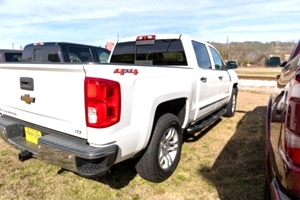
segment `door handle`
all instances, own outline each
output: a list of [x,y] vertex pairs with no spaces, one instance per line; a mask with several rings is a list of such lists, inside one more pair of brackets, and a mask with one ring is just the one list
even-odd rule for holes
[[207,77],[201,77],[200,80],[205,83],[207,81]]
[[219,79],[222,80],[223,78],[223,76],[219,76]]

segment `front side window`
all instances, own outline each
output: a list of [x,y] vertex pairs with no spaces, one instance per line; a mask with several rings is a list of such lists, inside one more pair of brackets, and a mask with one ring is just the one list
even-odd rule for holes
[[107,63],[109,58],[110,52],[109,50],[101,48],[97,48],[96,51],[99,58],[100,63]]
[[224,63],[220,55],[219,54],[214,48],[210,47],[209,48],[210,50],[214,61],[215,67],[215,69],[220,70],[226,69],[225,68]]
[[205,44],[194,41],[192,41],[193,46],[197,61],[199,67],[202,68],[206,69],[210,69],[212,68],[211,63],[207,49]]
[[86,47],[77,47],[69,46],[68,49],[69,56],[70,62],[75,62],[73,63],[82,62],[93,62],[92,56],[90,48]]

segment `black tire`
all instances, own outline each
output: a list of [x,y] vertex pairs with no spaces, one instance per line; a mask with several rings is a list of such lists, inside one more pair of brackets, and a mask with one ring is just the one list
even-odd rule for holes
[[146,150],[137,163],[135,167],[138,174],[143,178],[149,181],[157,183],[164,181],[172,175],[176,168],[180,160],[182,144],[183,140],[182,131],[178,118],[172,114],[168,113],[160,116],[157,121],[153,130],[152,136],[149,144]]
[[264,188],[264,195],[263,199],[266,200],[271,200],[271,195],[269,185],[266,177]]
[[224,116],[227,117],[233,117],[235,115],[237,98],[237,92],[236,88],[233,88],[232,94],[230,99],[226,107],[226,112]]

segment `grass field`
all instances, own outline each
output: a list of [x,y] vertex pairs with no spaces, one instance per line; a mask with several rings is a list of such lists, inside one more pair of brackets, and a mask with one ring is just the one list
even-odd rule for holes
[[18,161],[18,151],[9,146],[0,139],[0,199],[6,200],[19,199],[25,200],[40,199],[82,200],[119,199],[138,200],[151,199],[160,200],[165,199],[172,200],[191,199],[208,200],[223,199],[221,200],[248,199],[254,200],[263,198],[264,174],[264,135],[266,106],[269,95],[268,93],[251,91],[239,91],[236,115],[232,118],[223,118],[219,120],[205,130],[193,136],[187,138],[183,146],[182,155],[179,165],[174,174],[167,181],[157,184],[148,182],[139,177],[134,170],[133,163],[129,161],[117,165],[104,177],[92,180],[83,178],[75,174],[32,158],[22,163]]
[[279,75],[282,69],[281,67],[259,67],[253,68],[242,67],[235,69],[236,73],[240,76],[247,76],[245,75],[252,76],[259,76],[272,77],[276,77],[274,76]]

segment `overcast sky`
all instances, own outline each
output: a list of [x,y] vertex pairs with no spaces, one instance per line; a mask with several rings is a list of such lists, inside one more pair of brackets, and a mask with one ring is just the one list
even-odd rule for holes
[[214,0],[151,0],[147,1],[137,0],[35,0],[0,0],[0,48],[18,49],[27,44],[37,42],[57,42],[61,41],[72,42],[101,46],[105,46],[105,42],[114,42],[119,38],[147,34],[170,33],[185,33],[202,40],[226,43],[228,38],[228,42],[258,41],[262,42],[279,41],[298,41],[300,37],[300,0],[232,0],[228,1]]

